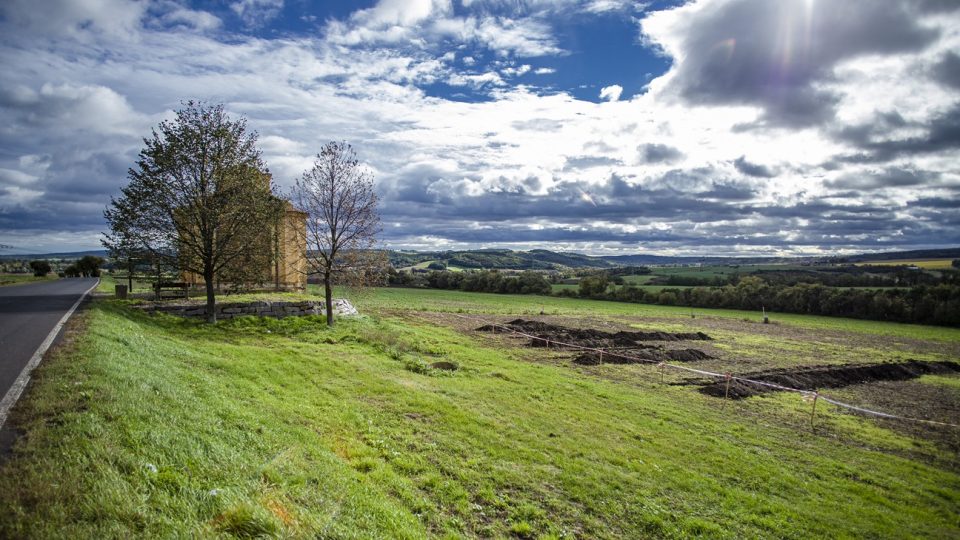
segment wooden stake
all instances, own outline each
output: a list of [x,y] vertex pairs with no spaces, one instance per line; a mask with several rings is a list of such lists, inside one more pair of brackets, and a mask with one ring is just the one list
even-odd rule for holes
[[601,365],[603,362],[603,349],[599,349],[599,359]]
[[814,428],[814,421],[816,409],[817,401],[819,397],[819,391],[815,391],[813,401],[810,419],[811,429],[812,431]]
[[664,380],[664,371],[665,367],[663,362],[659,362],[660,374],[660,383],[663,384]]
[[730,384],[731,380],[731,374],[727,373],[728,374],[725,374],[726,381],[725,390],[724,402],[723,403],[722,408],[724,408],[729,395]]

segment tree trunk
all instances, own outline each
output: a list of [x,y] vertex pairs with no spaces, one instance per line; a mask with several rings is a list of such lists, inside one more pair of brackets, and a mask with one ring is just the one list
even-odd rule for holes
[[331,276],[329,272],[324,274],[325,300],[327,323],[331,328],[334,324],[332,301],[332,297]]
[[132,259],[128,258],[128,292],[132,293],[133,289],[132,285],[133,271],[133,264]]
[[215,299],[214,282],[214,276],[212,270],[210,271],[205,271],[204,276],[206,291],[206,313],[208,322],[212,324],[216,323]]

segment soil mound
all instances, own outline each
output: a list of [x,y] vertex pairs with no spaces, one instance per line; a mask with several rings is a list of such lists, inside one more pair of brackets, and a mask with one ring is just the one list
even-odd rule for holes
[[[911,379],[928,374],[939,374],[960,373],[960,364],[948,361],[940,362],[907,361],[902,363],[856,364],[808,367],[790,370],[783,369],[741,374],[737,376],[803,390],[814,390],[826,388],[839,388],[855,384],[879,381],[894,381]],[[732,380],[729,387],[729,398],[740,399],[767,392],[778,391],[774,388]],[[702,385],[700,392],[717,397],[724,397],[726,390],[726,381],[722,380]]]
[[638,349],[605,352],[602,356],[596,351],[585,351],[574,358],[573,362],[580,365],[619,364],[650,363],[666,361],[683,362],[693,362],[703,360],[712,359],[713,357],[697,349],[688,349],[666,350],[659,347],[649,346]]
[[601,356],[598,352],[590,351],[585,351],[574,358],[573,363],[580,365],[621,364],[629,364],[658,362],[664,359],[663,351],[655,348],[650,348],[638,350],[624,351],[621,354],[615,354],[605,353]]
[[500,326],[492,325],[481,326],[477,331],[490,332],[504,331],[503,327],[536,336],[530,345],[536,347],[542,347],[559,342],[588,347],[606,348],[613,347],[634,347],[643,342],[654,341],[678,341],[713,340],[710,336],[701,332],[689,333],[671,333],[659,331],[649,332],[637,332],[621,331],[613,333],[592,329],[569,328],[538,321],[529,321],[521,319],[517,319]]
[[691,362],[712,359],[713,357],[704,352],[697,349],[678,349],[666,351],[666,355],[669,360],[677,362]]

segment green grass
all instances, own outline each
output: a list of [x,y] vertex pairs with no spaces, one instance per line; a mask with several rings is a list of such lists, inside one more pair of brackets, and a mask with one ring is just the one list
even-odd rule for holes
[[[531,352],[392,313],[391,307],[520,315],[525,308],[608,318],[641,306],[560,299],[385,289],[357,301],[371,316],[343,321],[330,330],[318,318],[236,319],[214,326],[162,316],[150,317],[128,311],[118,302],[96,301],[87,313],[88,330],[69,348],[39,367],[27,397],[15,409],[13,419],[25,432],[0,474],[0,537],[34,538],[229,537],[411,538],[464,536],[537,538],[746,537],[956,537],[959,533],[960,475],[905,455],[905,451],[943,452],[864,420],[821,407],[816,434],[805,428],[807,405],[792,395],[719,405],[690,388],[657,384],[636,366],[605,366],[638,375],[619,382],[597,372],[526,360]],[[441,359],[461,366],[455,373],[435,370],[428,365]],[[668,317],[675,312],[659,307],[651,312]]]
[[31,274],[0,274],[0,286],[16,285],[44,281],[49,281],[59,279],[56,274],[49,274],[43,277],[37,277]]

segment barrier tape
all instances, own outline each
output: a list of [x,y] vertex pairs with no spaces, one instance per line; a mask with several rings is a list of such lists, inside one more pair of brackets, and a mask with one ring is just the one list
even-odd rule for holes
[[522,332],[505,325],[455,313],[450,313],[451,315],[495,328],[501,328],[513,334],[537,340],[546,342],[548,346],[553,343],[559,346],[585,351],[598,352],[602,362],[602,355],[630,360],[638,363],[653,364],[661,369],[661,381],[663,367],[726,380],[734,380],[739,382],[771,388],[782,391],[797,393],[806,397],[813,397],[827,402],[839,407],[884,418],[955,428],[960,428],[958,424],[907,417],[860,407],[836,400],[816,391],[794,388],[764,381],[755,380],[728,374],[724,374],[677,365],[603,350],[602,349],[560,342]]

